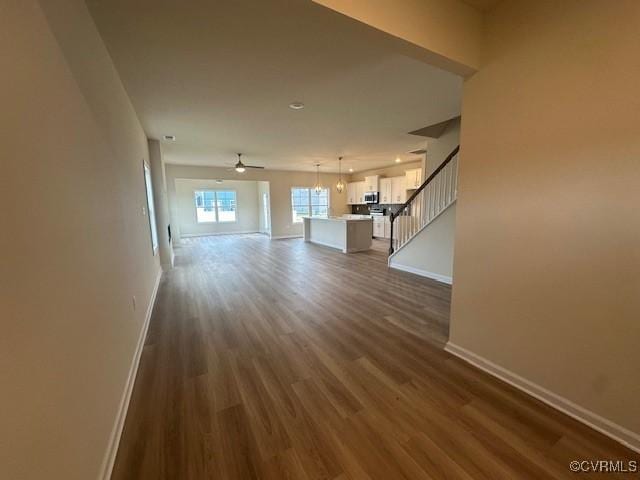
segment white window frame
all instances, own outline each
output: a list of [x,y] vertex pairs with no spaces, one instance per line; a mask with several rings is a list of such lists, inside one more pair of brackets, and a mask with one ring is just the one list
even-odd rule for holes
[[[310,218],[314,216],[313,213],[311,201],[311,197],[314,187],[298,186],[293,186],[290,191],[291,213],[292,224],[298,224],[302,223],[302,220],[295,220],[295,213],[293,201],[293,190],[307,190],[307,204]],[[329,214],[331,198],[330,197],[331,193],[331,189],[327,187],[322,189],[327,191],[327,218]],[[326,217],[320,216],[315,216],[322,219]]]
[[152,247],[152,251],[154,256],[157,254],[159,246],[158,234],[155,213],[155,208],[153,190],[151,172],[150,166],[143,160],[143,173],[145,185],[145,193],[147,204],[147,213],[150,231],[150,238]]
[[[237,190],[230,188],[219,189],[203,188],[199,188],[194,190],[193,191],[193,201],[195,221],[198,224],[232,224],[238,222],[238,216],[239,206]],[[214,204],[215,220],[207,221],[201,221],[198,219],[197,192],[214,192]],[[235,196],[235,220],[227,220],[221,221],[219,218],[217,192],[233,192]]]

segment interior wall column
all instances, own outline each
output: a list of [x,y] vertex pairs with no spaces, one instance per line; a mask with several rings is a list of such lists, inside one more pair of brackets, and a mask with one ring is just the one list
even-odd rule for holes
[[156,221],[158,232],[159,251],[162,268],[166,270],[173,267],[174,255],[170,233],[170,221],[166,183],[165,166],[163,158],[162,147],[158,140],[148,139],[149,154],[156,216]]

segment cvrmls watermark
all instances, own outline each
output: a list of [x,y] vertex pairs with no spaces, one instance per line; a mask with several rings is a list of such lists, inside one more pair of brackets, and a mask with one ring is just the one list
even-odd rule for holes
[[574,460],[569,463],[569,469],[573,472],[588,473],[617,473],[621,474],[640,473],[640,466],[638,460],[610,460],[599,459],[595,460]]

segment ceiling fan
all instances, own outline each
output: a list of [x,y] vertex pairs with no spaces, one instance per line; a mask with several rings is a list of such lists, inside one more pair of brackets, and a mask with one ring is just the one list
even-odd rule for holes
[[236,172],[241,173],[245,172],[246,167],[247,168],[260,169],[264,169],[264,167],[262,166],[255,166],[245,165],[241,160],[242,153],[237,153],[238,157],[238,162],[236,163],[234,169],[235,167]]

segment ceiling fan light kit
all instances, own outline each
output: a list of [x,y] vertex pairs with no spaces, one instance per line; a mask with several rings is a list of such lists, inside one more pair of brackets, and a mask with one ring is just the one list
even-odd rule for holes
[[239,173],[243,173],[245,172],[247,168],[258,169],[264,169],[264,167],[262,166],[257,166],[245,165],[241,160],[242,153],[237,153],[238,158],[238,162],[235,165],[235,171]]

